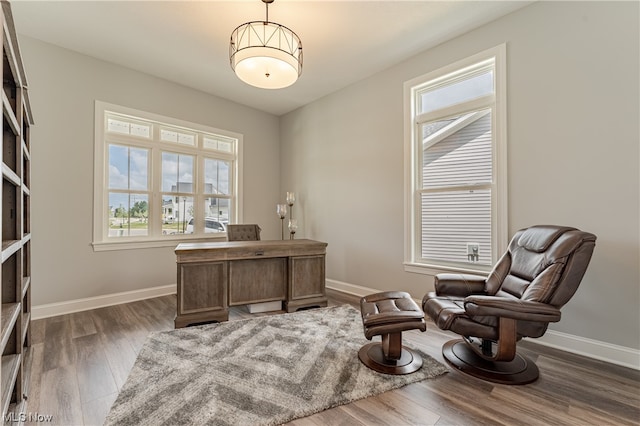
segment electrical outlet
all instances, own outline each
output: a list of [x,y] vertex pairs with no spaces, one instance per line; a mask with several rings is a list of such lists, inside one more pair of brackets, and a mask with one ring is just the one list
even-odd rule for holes
[[472,262],[477,262],[479,259],[479,243],[467,243],[467,256],[469,261]]

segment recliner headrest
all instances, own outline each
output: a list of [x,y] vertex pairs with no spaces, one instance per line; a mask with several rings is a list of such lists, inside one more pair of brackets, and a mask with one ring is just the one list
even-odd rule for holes
[[536,225],[525,230],[518,240],[518,245],[527,249],[528,250],[538,253],[544,252],[550,245],[564,233],[573,230],[577,228],[549,225]]

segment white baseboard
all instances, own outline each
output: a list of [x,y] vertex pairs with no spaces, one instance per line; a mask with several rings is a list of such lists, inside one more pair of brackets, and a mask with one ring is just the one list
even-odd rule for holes
[[99,296],[68,301],[32,306],[32,320],[34,320],[72,313],[104,307],[157,297],[176,293],[176,284],[130,291]]
[[[630,368],[640,371],[640,350],[617,345],[551,330],[549,330],[541,338],[526,340],[529,342],[551,347],[572,353]],[[362,297],[374,293],[379,292],[382,290],[368,288],[335,280],[327,279],[326,284],[327,288],[355,296]]]
[[363,297],[370,294],[383,291],[360,286],[339,281],[330,279],[325,279],[326,287],[344,293],[360,297]]
[[635,349],[586,338],[568,334],[552,330],[549,330],[540,338],[528,340],[530,342],[562,350],[595,359],[638,370],[640,370],[640,351]]

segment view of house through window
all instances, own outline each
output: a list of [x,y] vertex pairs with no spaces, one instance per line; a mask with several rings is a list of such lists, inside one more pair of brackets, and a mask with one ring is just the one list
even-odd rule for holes
[[[96,132],[96,170],[101,169],[102,173],[96,179],[103,179],[105,184],[102,190],[96,185],[96,201],[98,214],[94,226],[94,243],[124,240],[150,240],[210,234],[224,234],[228,223],[234,222],[236,217],[238,150],[239,138],[224,134],[216,129],[205,129],[201,126],[188,127],[169,118],[139,112],[134,116],[129,109],[124,114],[119,107],[105,105],[104,109],[95,115],[102,120],[102,132]],[[101,152],[104,158],[98,158]]]
[[498,207],[506,205],[503,183],[506,157],[502,157],[504,140],[497,130],[504,125],[502,115],[504,105],[498,105],[500,87],[497,83],[497,56],[495,52],[475,61],[469,60],[410,82],[406,86],[413,113],[410,118],[411,134],[409,139],[411,155],[409,177],[410,187],[406,189],[410,195],[408,248],[407,264],[441,267],[485,270],[495,263],[501,232],[498,228],[506,227],[506,213]]

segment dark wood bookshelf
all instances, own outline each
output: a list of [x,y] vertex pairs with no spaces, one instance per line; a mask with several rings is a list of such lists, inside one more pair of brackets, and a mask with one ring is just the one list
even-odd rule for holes
[[1,31],[0,36],[2,48],[2,79],[1,104],[3,109],[2,120],[2,143],[0,167],[2,175],[1,198],[1,242],[0,293],[1,298],[0,313],[0,347],[1,351],[0,386],[0,401],[3,419],[11,412],[17,414],[26,412],[27,391],[31,338],[31,293],[30,174],[31,167],[30,140],[30,128],[33,124],[25,75],[13,21],[10,2],[2,0]]

